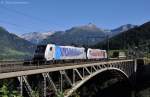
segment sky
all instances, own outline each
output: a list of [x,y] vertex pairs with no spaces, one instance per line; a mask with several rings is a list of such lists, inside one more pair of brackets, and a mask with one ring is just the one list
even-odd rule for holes
[[103,29],[113,29],[125,24],[129,24],[140,25],[150,20],[150,0],[0,0],[0,25],[9,31],[20,35],[20,34],[32,32],[42,32],[53,31],[66,30],[74,26],[87,25],[85,24],[92,23]]

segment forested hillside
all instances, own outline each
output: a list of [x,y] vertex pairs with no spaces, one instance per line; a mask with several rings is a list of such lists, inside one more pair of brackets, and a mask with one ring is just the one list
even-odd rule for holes
[[[109,39],[109,49],[127,49],[131,48],[134,49],[135,47],[143,50],[148,49],[150,48],[150,22],[148,22],[138,27],[133,28],[129,30],[119,34]],[[107,48],[108,44],[107,46],[108,41],[107,43],[106,40],[102,42],[101,42],[96,45],[95,46],[95,47],[100,48]]]
[[31,56],[32,56],[32,54],[34,50],[34,45],[31,43],[13,34],[8,32],[7,30],[2,27],[0,27],[0,60],[5,60],[18,59],[22,59],[27,58]]

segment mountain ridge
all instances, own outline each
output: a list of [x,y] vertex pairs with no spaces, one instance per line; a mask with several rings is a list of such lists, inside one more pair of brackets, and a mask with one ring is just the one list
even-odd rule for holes
[[43,33],[37,32],[29,32],[31,33],[26,33],[19,36],[20,37],[31,42],[32,43],[37,44],[43,40],[44,39],[53,34],[55,32],[41,32]]
[[[150,51],[150,21],[148,22],[147,22],[141,25],[136,27],[123,32],[109,39],[110,43],[109,44],[109,49],[132,49],[134,52],[137,47],[139,50],[139,52],[143,50],[149,49]],[[95,46],[95,47],[100,48],[107,48],[107,46],[108,45],[104,44],[104,42],[101,42],[96,45]],[[148,46],[149,48],[146,47]]]
[[60,45],[77,45],[82,46],[93,45],[105,39],[108,34],[111,37],[120,33],[124,31],[125,30],[126,30],[136,27],[128,24],[127,26],[125,25],[122,25],[125,27],[126,26],[126,29],[125,29],[121,26],[118,28],[111,30],[106,29],[102,29],[93,24],[87,24],[89,25],[76,26],[66,30],[67,31],[63,31],[63,33],[57,32],[50,36],[49,36],[41,42],[43,44],[52,43]]
[[31,56],[31,55],[34,50],[34,45],[31,43],[23,39],[12,33],[9,33],[5,28],[1,27],[0,28],[0,45],[1,43],[0,48],[0,59],[4,59],[7,58],[11,59],[16,58],[23,58]]

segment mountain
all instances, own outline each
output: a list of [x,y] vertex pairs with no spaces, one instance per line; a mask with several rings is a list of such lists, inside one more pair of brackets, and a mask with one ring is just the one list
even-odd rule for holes
[[26,33],[20,36],[22,38],[31,42],[32,43],[37,44],[42,41],[42,40],[47,38],[49,36],[53,34],[53,32],[42,32],[44,33],[36,32],[32,32],[30,33]]
[[123,25],[117,28],[110,30],[111,34],[109,34],[111,37],[121,33],[130,29],[137,27],[137,25],[127,24],[125,25]]
[[34,50],[34,45],[31,43],[21,38],[14,34],[10,33],[5,29],[2,27],[0,27],[0,60],[5,59],[3,60],[17,59],[21,59],[26,58],[31,56]]
[[76,45],[80,46],[91,45],[95,44],[100,41],[104,39],[105,37],[105,35],[104,30],[103,30],[99,28],[95,25],[90,23],[91,24],[76,27],[72,27],[71,29],[64,31],[60,31],[56,32],[52,35],[42,41],[42,44],[52,43],[60,45]]
[[[141,52],[142,50],[145,51],[148,49],[150,50],[150,22],[146,22],[148,23],[145,23],[140,26],[138,26],[136,27],[123,32],[109,39],[110,43],[109,42],[110,49],[131,49],[135,50],[137,47]],[[106,49],[107,48],[107,44],[106,46],[105,42],[101,42],[96,45],[94,46],[100,48],[101,48],[101,47]]]
[[102,29],[91,23],[87,24],[89,25],[78,26],[76,27],[72,27],[71,29],[64,31],[59,31],[48,37],[41,42],[43,44],[52,43],[60,45],[72,45],[83,46],[83,45],[85,46],[94,45],[101,41],[106,39],[108,34],[111,37],[116,35],[122,32],[130,29],[135,27],[135,26],[130,24],[124,25],[115,29],[111,30],[106,29]]

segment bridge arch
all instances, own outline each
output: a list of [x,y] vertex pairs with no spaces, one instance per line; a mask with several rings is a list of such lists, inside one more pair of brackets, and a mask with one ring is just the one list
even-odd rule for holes
[[66,94],[68,94],[64,96],[67,97],[68,97],[79,88],[87,82],[92,78],[100,74],[101,73],[105,72],[106,71],[114,70],[118,72],[122,75],[127,79],[130,77],[122,70],[118,68],[112,67],[108,67],[110,68],[104,68],[95,72],[94,72],[88,76],[86,77],[81,81],[77,83],[68,91],[67,92]]

